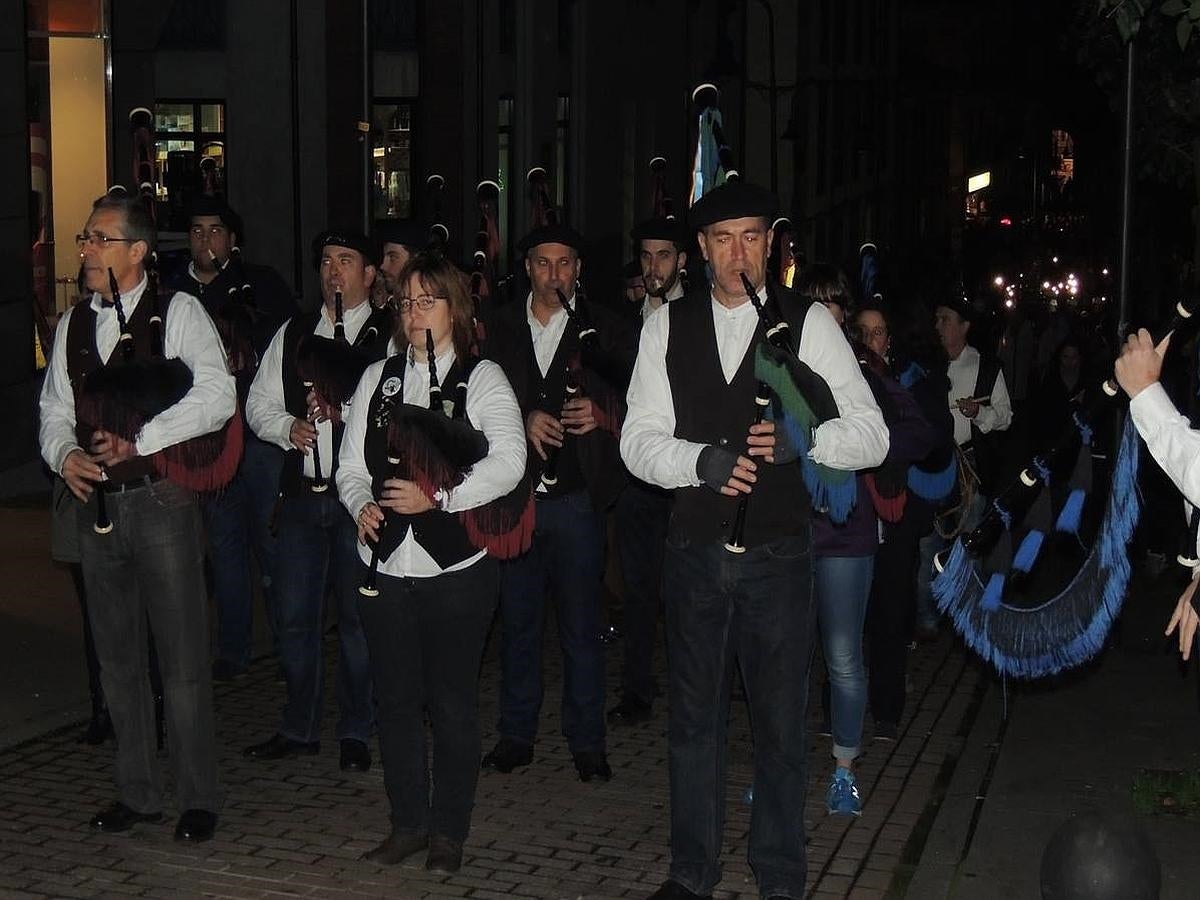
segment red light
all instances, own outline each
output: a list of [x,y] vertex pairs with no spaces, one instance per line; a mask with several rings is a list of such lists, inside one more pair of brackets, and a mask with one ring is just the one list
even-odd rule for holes
[[1010,217],[1005,216],[1000,219],[1000,225],[1003,227],[1012,227],[1012,221]]

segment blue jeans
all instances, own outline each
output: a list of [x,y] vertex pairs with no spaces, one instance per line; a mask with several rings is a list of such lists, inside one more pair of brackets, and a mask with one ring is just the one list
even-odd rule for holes
[[374,716],[368,650],[358,610],[360,562],[356,548],[356,528],[353,520],[339,502],[334,490],[315,495],[305,487],[299,493],[284,500],[280,509],[278,528],[279,557],[276,583],[280,625],[279,650],[287,684],[287,698],[279,733],[290,740],[306,742],[318,741],[321,727],[324,665],[322,655],[326,585],[332,590],[338,613],[339,656],[337,691],[340,715],[335,731],[337,739],[352,738],[366,742],[370,738]]
[[830,684],[833,757],[852,760],[859,756],[867,699],[867,681],[863,661],[863,632],[872,579],[874,556],[818,557],[815,561],[815,589],[818,608],[818,623]]
[[779,538],[734,556],[719,542],[693,544],[686,538],[668,537],[663,560],[669,669],[669,763],[671,806],[671,879],[696,893],[709,894],[721,878],[720,858],[725,815],[727,727],[734,664],[740,666],[753,726],[755,799],[747,854],[763,896],[805,897],[806,859],[804,829],[807,681],[816,608],[812,601],[812,562],[809,536]]
[[561,497],[536,500],[536,532],[529,552],[501,565],[502,672],[501,711],[498,728],[500,736],[530,745],[535,739],[543,696],[542,653],[548,586],[555,599],[563,664],[562,724],[571,753],[605,751],[605,662],[601,634],[601,588],[604,571],[605,518],[593,510],[586,491],[577,491]]
[[179,810],[202,809],[215,812],[219,806],[209,654],[209,623],[204,584],[201,522],[197,503],[190,492],[165,479],[105,496],[113,531],[102,536],[93,532],[95,497],[79,516],[78,535],[87,602],[104,691],[117,739],[115,773],[119,800],[137,812],[152,813],[162,810],[163,781],[156,755],[156,727],[148,670],[147,621],[156,641],[164,694],[164,708]]
[[662,565],[663,549],[672,503],[671,495],[635,480],[627,484],[618,498],[615,510],[616,540],[624,591],[621,624],[624,656],[621,682],[623,693],[650,704],[659,693],[654,674],[654,657],[661,600]]
[[[920,559],[917,577],[916,624],[918,628],[937,628],[940,614],[931,590],[931,584],[934,577],[933,562],[934,556],[949,548],[952,543],[941,537],[935,529],[920,539],[919,547]],[[981,494],[975,493],[964,523],[964,533],[973,530],[981,521],[988,509],[990,500]]]
[[256,555],[261,578],[267,619],[273,636],[277,634],[272,588],[277,556],[277,543],[269,528],[284,456],[281,450],[248,434],[243,458],[234,479],[224,490],[204,501],[204,511],[211,549],[210,560],[218,620],[217,657],[242,668],[248,665],[253,651],[253,612],[254,594],[251,582],[251,547]]

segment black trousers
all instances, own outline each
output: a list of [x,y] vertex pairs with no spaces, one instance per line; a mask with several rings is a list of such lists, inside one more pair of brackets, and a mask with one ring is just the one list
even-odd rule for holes
[[[415,833],[433,833],[461,843],[469,831],[481,756],[481,738],[478,713],[478,677],[486,636],[498,602],[498,563],[486,556],[468,568],[429,578],[378,577],[379,597],[359,597],[359,611],[368,646],[375,693],[385,787],[390,800],[392,830]],[[432,725],[434,746],[431,795],[424,715],[427,706]]]
[[916,591],[917,569],[920,563],[919,544],[920,536],[902,523],[899,527],[890,527],[876,554],[874,574],[867,614],[866,631],[868,638],[868,701],[875,722],[898,723],[904,711],[907,657],[916,617]]

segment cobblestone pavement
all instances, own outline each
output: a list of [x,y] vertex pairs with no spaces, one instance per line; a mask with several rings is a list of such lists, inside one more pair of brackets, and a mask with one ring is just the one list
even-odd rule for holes
[[[533,765],[510,775],[483,773],[463,870],[453,877],[430,875],[416,862],[390,869],[359,861],[359,855],[385,836],[387,808],[378,761],[367,775],[340,773],[330,714],[321,755],[271,764],[243,761],[240,749],[273,733],[284,687],[276,682],[274,662],[262,659],[243,680],[216,686],[221,775],[227,796],[215,841],[192,847],[172,842],[174,817],[116,836],[92,833],[86,823],[92,814],[112,800],[112,744],[93,749],[76,743],[78,726],[59,729],[0,752],[0,897],[117,895],[254,897],[307,896],[578,898],[647,897],[664,878],[669,864],[666,707],[660,703],[650,724],[610,731],[608,752],[616,776],[608,784],[580,783],[560,733],[558,669],[548,672],[542,731]],[[822,802],[832,767],[828,740],[813,733],[809,742],[809,884],[811,896],[869,898],[901,895],[986,683],[986,677],[949,636],[913,654],[911,695],[898,742],[870,742],[857,774],[866,804],[861,819],[827,817]],[[726,898],[758,896],[745,857],[750,815],[741,798],[751,779],[751,739],[744,704],[733,703],[723,879],[715,895]],[[496,630],[485,659],[481,695],[485,750],[494,740],[499,675]],[[610,651],[610,684],[615,690],[620,650]],[[547,665],[556,666],[557,648],[547,648]],[[335,642],[326,641],[327,660],[336,653]]]

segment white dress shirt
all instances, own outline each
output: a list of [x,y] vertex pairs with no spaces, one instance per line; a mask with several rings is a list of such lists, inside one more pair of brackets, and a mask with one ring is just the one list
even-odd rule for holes
[[[500,366],[484,359],[476,364],[467,385],[466,415],[472,425],[488,438],[488,455],[474,465],[461,484],[439,497],[441,509],[452,514],[484,505],[512,491],[524,475],[527,450],[522,416],[514,393]],[[340,500],[354,519],[368,502],[377,502],[372,492],[372,478],[365,461],[364,445],[370,402],[378,386],[386,361],[378,361],[366,370],[351,401],[339,456],[336,479]],[[378,572],[395,577],[430,577],[468,567],[484,555],[484,550],[443,570],[417,541],[410,526],[402,542],[387,560],[379,563]],[[427,407],[429,400],[428,364],[416,360],[410,352],[403,388],[404,403]],[[437,372],[447,373],[455,360],[453,349],[436,358]],[[359,543],[360,558],[369,565],[372,547]]]
[[[236,411],[236,389],[217,330],[199,299],[178,291],[169,302],[163,330],[163,351],[166,358],[180,358],[192,372],[193,384],[180,401],[159,413],[143,425],[134,442],[139,456],[148,456],[170,446],[218,430]],[[76,308],[70,309],[60,321],[40,400],[40,444],[44,461],[60,475],[66,457],[79,446],[76,440],[74,395],[67,367],[68,326]],[[102,360],[107,361],[119,340],[120,329],[115,308],[103,306],[101,294],[94,293],[89,301],[96,314],[96,347]],[[120,299],[126,319],[133,316],[146,288],[148,280],[144,276],[135,289]]]
[[966,417],[957,409],[956,400],[966,398],[972,398],[979,372],[980,352],[975,348],[967,344],[956,359],[950,361],[947,372],[950,382],[948,397],[954,424],[955,443],[961,445],[971,440],[971,429],[972,423],[984,433],[1006,430],[1010,426],[1012,418],[1012,408],[1003,372],[999,370],[987,404],[981,405],[979,411],[973,420]]
[[682,298],[685,295],[682,286],[677,279],[672,287],[667,293],[665,298],[654,297],[647,293],[643,301],[641,309],[641,317],[643,322],[656,311],[668,302],[672,302]]
[[[542,376],[545,377],[553,360],[569,319],[566,310],[560,307],[553,312],[546,324],[542,324],[532,309],[533,295],[530,291],[526,301],[527,320],[530,328],[535,356]],[[572,311],[575,307],[575,298],[573,292],[568,301]]]
[[[284,341],[289,321],[277,330],[265,353],[249,391],[246,403],[246,419],[250,427],[260,439],[286,450],[294,449],[290,438],[292,424],[296,417],[286,408],[284,387],[282,378]],[[315,423],[323,476],[329,476],[334,452],[333,441],[334,422],[328,420]],[[343,321],[347,341],[353,343],[373,311],[369,302],[364,302],[351,309],[344,310]],[[314,335],[327,338],[334,337],[334,321],[325,305],[313,331]],[[316,476],[312,452],[303,455],[303,475],[310,479]],[[343,420],[348,411],[343,406]]]
[[[885,422],[846,339],[828,311],[820,303],[811,304],[803,325],[798,355],[829,385],[841,415],[818,426],[809,456],[815,461],[836,469],[851,471],[880,465],[887,453],[889,437]],[[620,437],[621,455],[633,476],[667,489],[700,485],[695,465],[705,445],[675,438],[676,421],[671,387],[666,368],[670,304],[651,315],[642,328],[639,350],[627,397],[628,409]],[[710,300],[720,361],[726,382],[731,382],[751,346],[759,318],[749,300],[731,310],[714,299]]]
[[[1143,390],[1130,401],[1130,412],[1137,430],[1155,460],[1183,495],[1186,502],[1185,513],[1190,516],[1192,506],[1200,504],[1200,432],[1192,428],[1188,418],[1178,413],[1161,384],[1156,382]],[[1200,558],[1200,541],[1196,555]]]

